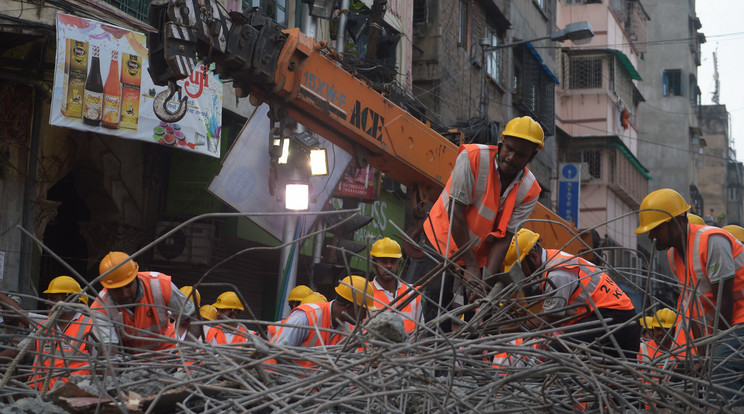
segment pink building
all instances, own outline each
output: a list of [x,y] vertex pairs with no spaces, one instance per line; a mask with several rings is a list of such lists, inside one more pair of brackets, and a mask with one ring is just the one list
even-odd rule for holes
[[[568,0],[559,2],[557,14],[557,27],[563,27],[570,22],[589,21],[596,34],[587,45],[565,45],[558,58],[561,84],[556,89],[556,135],[558,139],[558,163],[580,163],[581,176],[578,227],[595,229],[601,238],[600,246],[609,247],[601,252],[608,264],[619,267],[638,268],[638,262],[635,251],[637,244],[633,231],[637,224],[637,216],[633,214],[648,191],[649,172],[637,159],[639,120],[637,116],[638,104],[644,100],[636,84],[642,80],[636,68],[645,43],[648,16],[639,0]],[[559,206],[561,194],[556,191]]]

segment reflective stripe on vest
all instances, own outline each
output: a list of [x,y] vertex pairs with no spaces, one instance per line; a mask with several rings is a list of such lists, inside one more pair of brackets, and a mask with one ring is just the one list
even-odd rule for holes
[[[130,312],[116,303],[110,295],[108,289],[104,288],[97,299],[91,307],[108,315],[117,325],[123,345],[133,348],[132,352],[152,350],[159,350],[172,348],[176,346],[175,342],[166,342],[156,336],[164,334],[170,322],[166,307],[170,303],[171,291],[171,276],[156,272],[140,272],[137,276],[143,289],[143,298],[133,306],[134,312],[134,318],[130,317]],[[117,311],[110,314],[105,310],[109,308]]]
[[[586,310],[601,309],[631,310],[635,309],[630,299],[615,283],[610,277],[594,264],[580,257],[557,250],[545,249],[547,253],[547,262],[545,266],[547,273],[554,270],[578,270],[577,276],[580,284],[570,297],[567,306],[571,305],[577,299],[579,299],[589,307],[580,307],[571,311],[574,316]],[[578,321],[572,320],[569,325]]]
[[53,369],[48,385],[49,389],[59,379],[66,382],[68,375],[89,375],[90,371],[78,369],[89,365],[90,360],[89,354],[85,348],[85,339],[93,325],[93,319],[85,315],[81,315],[69,323],[64,332],[60,334],[59,330],[56,326],[46,329],[48,333],[51,329],[51,334],[38,332],[38,336],[42,338],[35,341],[36,355],[33,365],[34,372],[39,372],[28,380],[36,389],[41,390],[49,369]]
[[744,323],[744,246],[729,233],[719,228],[705,225],[688,224],[687,250],[684,262],[675,248],[670,248],[667,253],[674,272],[684,289],[678,300],[678,322],[681,329],[677,329],[677,339],[680,344],[687,341],[686,332],[691,332],[689,325],[690,318],[694,318],[700,321],[709,331],[714,321],[717,292],[712,289],[707,271],[708,257],[708,241],[711,235],[723,235],[731,244],[735,270],[733,291],[734,301],[730,324],[734,325]]
[[[414,331],[418,322],[417,315],[420,315],[419,311],[421,296],[419,295],[400,311],[395,311],[396,313],[401,315],[406,332],[410,333]],[[372,284],[375,301],[380,303],[383,310],[392,310],[386,305],[389,305],[391,301],[384,289],[378,289],[373,282]],[[400,287],[396,291],[394,298],[404,295],[410,286],[404,283],[400,283]],[[417,292],[411,291],[409,295],[415,295]],[[403,298],[396,303],[402,303]]]
[[[514,187],[510,190],[499,215],[499,208],[501,200],[499,175],[495,163],[499,147],[476,144],[461,145],[459,158],[464,152],[468,159],[474,180],[471,202],[465,209],[465,217],[469,230],[469,237],[478,239],[480,243],[474,250],[480,266],[485,266],[488,255],[488,244],[483,242],[490,233],[498,237],[504,237],[515,206],[532,201],[539,196],[541,189],[535,177],[528,168],[524,168],[521,181],[514,183]],[[444,252],[447,244],[449,228],[450,187],[451,176],[444,189],[432,208],[424,225],[424,230],[429,241],[440,253]],[[458,249],[454,240],[450,240],[448,256]]]

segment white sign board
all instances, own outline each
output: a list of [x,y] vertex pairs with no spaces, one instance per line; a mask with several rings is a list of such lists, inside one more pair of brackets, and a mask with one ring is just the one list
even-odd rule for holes
[[[270,131],[270,124],[268,116],[268,105],[264,104],[256,109],[226,156],[221,169],[209,185],[209,191],[239,212],[248,213],[285,212],[284,203],[269,193],[269,184],[270,157],[268,152]],[[310,177],[311,190],[309,212],[317,212],[322,210],[352,158],[350,154],[321,137],[316,135],[319,141],[318,147],[326,149],[329,175]],[[282,216],[267,216],[256,215],[247,217],[278,240],[282,239],[284,220]],[[308,215],[298,237],[307,234],[315,215]],[[277,187],[277,193],[282,190]]]

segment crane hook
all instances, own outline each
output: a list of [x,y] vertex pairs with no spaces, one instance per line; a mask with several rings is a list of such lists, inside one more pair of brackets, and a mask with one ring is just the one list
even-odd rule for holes
[[[188,96],[184,95],[182,97],[182,89],[173,79],[168,82],[168,89],[160,92],[156,96],[153,103],[153,109],[157,117],[161,120],[165,122],[171,123],[179,121],[184,117],[188,108],[187,102]],[[178,95],[177,101],[178,103],[178,109],[172,112],[168,107],[168,103],[177,93]]]

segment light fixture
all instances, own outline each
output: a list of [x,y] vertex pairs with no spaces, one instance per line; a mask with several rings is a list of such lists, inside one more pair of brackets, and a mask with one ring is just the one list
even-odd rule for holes
[[278,164],[287,164],[289,155],[289,151],[290,139],[288,138],[275,138],[273,141],[274,148],[281,148],[281,151],[278,160],[277,159]]
[[317,148],[310,151],[310,160],[311,174],[314,176],[323,176],[328,174],[328,169],[326,153],[326,149],[321,148]]
[[308,210],[309,206],[309,184],[300,182],[292,182],[285,185],[285,209],[290,210],[299,211]]
[[551,40],[561,42],[566,40],[570,40],[575,44],[586,44],[594,35],[593,29],[588,21],[580,21],[567,24],[564,29],[554,32],[550,37]]

